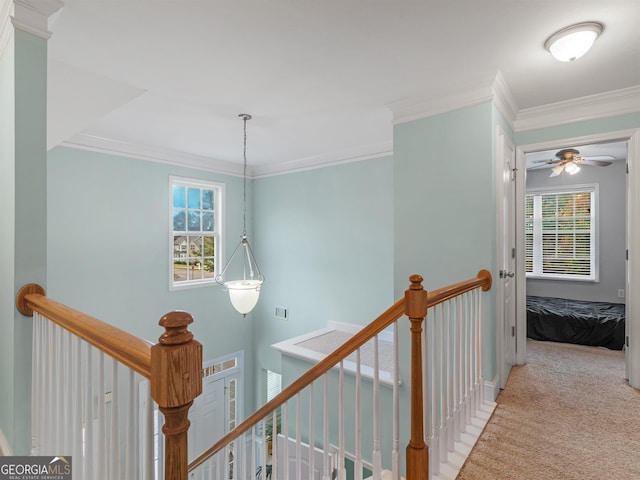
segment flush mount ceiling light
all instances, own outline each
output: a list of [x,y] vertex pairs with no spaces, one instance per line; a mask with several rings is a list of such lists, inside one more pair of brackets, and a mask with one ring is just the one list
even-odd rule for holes
[[575,60],[587,53],[603,30],[603,25],[596,22],[585,22],[579,24],[573,25],[556,32],[547,39],[544,46],[557,60],[564,62],[570,62]]
[[[243,231],[241,239],[227,263],[224,267],[220,274],[216,276],[216,282],[225,286],[229,293],[231,303],[238,312],[245,315],[252,311],[259,299],[260,291],[264,278],[261,274],[249,243],[246,231],[246,173],[247,167],[246,144],[247,135],[246,130],[247,121],[253,118],[248,114],[240,114],[239,116],[243,121],[244,125],[243,158]],[[224,281],[226,271],[232,262],[238,252],[242,252],[242,270],[243,274],[242,279],[234,280]]]

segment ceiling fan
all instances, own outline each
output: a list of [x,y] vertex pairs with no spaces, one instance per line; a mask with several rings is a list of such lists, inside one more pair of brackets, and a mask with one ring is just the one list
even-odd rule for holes
[[611,165],[612,162],[607,160],[615,158],[611,156],[604,156],[582,157],[579,156],[579,150],[569,148],[558,151],[556,154],[557,159],[542,161],[548,165],[555,165],[552,169],[551,177],[558,176],[564,171],[572,175],[580,171],[580,165],[603,166]]

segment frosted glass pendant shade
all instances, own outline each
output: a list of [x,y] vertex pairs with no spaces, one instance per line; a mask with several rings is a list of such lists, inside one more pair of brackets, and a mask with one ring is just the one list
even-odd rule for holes
[[260,290],[263,280],[250,279],[248,280],[240,280],[230,281],[223,283],[229,292],[230,300],[234,308],[240,313],[245,315],[251,312],[257,304],[260,294]]
[[595,41],[601,33],[603,29],[601,24],[594,22],[586,22],[588,23],[579,24],[566,28],[554,34],[545,42],[545,46],[556,59],[563,62],[571,62],[581,57],[589,51]]

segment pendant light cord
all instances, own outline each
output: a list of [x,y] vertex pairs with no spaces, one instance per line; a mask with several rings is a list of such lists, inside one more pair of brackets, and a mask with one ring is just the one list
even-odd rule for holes
[[247,120],[252,119],[251,115],[247,114],[240,114],[239,116],[243,118],[244,124],[243,149],[243,214],[243,238],[246,238],[247,235],[246,230],[246,205],[247,201],[246,196],[246,183],[247,161],[246,149],[247,139]]

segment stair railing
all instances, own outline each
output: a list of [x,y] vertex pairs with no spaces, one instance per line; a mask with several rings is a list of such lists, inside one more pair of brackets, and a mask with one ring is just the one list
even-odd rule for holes
[[[348,461],[355,480],[391,478],[398,480],[403,470],[408,480],[425,480],[437,472],[465,428],[465,420],[470,420],[483,405],[481,342],[482,309],[479,292],[489,290],[492,280],[489,271],[481,270],[477,277],[427,293],[421,285],[422,276],[410,276],[411,285],[403,297],[376,319],[294,381],[279,394],[219,440],[189,465],[189,479],[224,479],[345,480]],[[410,321],[410,374],[409,399],[400,393],[398,320],[406,314]],[[409,437],[404,466],[399,447],[401,419],[400,410],[405,403],[410,403]],[[393,331],[391,366],[382,367],[384,333],[391,326]],[[437,318],[423,330],[423,322],[430,308],[436,311]],[[430,466],[427,442],[438,454]],[[383,375],[390,377],[390,389],[380,380]],[[423,345],[430,347],[428,352],[423,351]]]
[[[186,327],[194,320],[187,312],[170,312],[158,322],[165,330],[155,345],[46,297],[43,288],[35,284],[27,284],[17,293],[16,306],[24,316],[33,316],[31,455],[72,456],[74,479],[83,480],[150,480],[160,478],[175,480],[187,480],[187,449],[188,411],[193,401],[202,391],[202,348]],[[153,437],[161,420],[155,417],[156,404],[164,416],[164,443]],[[159,446],[165,443],[163,462]]]

